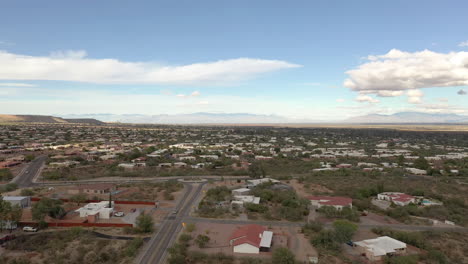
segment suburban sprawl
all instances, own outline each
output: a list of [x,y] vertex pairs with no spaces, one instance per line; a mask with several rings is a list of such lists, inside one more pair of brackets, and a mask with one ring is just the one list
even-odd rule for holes
[[298,128],[259,126],[222,126],[133,125],[116,123],[90,124],[76,122],[64,124],[30,123],[0,124],[0,263],[12,264],[67,263],[224,263],[252,264],[309,263],[434,263],[468,263],[468,132],[399,130],[390,128],[334,128],[320,127]]

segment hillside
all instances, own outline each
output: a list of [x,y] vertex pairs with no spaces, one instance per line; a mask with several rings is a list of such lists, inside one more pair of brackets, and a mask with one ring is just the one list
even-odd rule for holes
[[86,124],[101,125],[105,123],[95,119],[65,119],[58,117],[51,116],[35,115],[0,115],[0,123],[40,123],[61,124],[59,123],[68,124],[66,123]]

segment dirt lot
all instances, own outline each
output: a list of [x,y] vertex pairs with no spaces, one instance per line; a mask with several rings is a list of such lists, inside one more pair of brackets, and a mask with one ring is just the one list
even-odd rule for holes
[[192,250],[201,251],[210,254],[221,252],[227,255],[232,255],[238,257],[244,257],[248,256],[252,257],[269,258],[271,257],[271,251],[279,247],[288,247],[295,255],[297,260],[305,260],[307,256],[317,256],[316,250],[312,247],[307,239],[304,235],[299,233],[299,228],[294,228],[271,226],[268,227],[269,230],[274,232],[272,249],[268,252],[262,252],[259,254],[249,254],[233,253],[232,248],[229,244],[229,238],[234,231],[242,225],[221,224],[203,223],[197,223],[195,229],[191,234],[193,238],[197,237],[200,234],[206,235],[210,237],[210,241],[206,248],[200,249],[196,244],[192,243],[189,249]]
[[329,189],[324,186],[318,184],[306,183],[300,183],[296,180],[290,180],[292,181],[284,182],[285,183],[293,187],[298,194],[298,195],[302,197],[306,197],[315,194],[333,193],[333,191]]

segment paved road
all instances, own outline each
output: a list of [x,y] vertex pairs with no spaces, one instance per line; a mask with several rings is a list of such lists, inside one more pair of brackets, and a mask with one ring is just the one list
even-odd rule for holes
[[155,263],[154,264],[164,263],[167,255],[167,249],[171,246],[180,230],[183,221],[189,214],[192,207],[197,200],[205,183],[200,183],[195,189],[192,184],[185,184],[186,188],[184,195],[176,208],[177,214],[168,216],[158,228],[158,231],[156,232],[137,258],[134,263],[143,264]]
[[34,186],[35,184],[33,181],[34,178],[39,175],[40,171],[41,171],[42,167],[47,159],[47,158],[48,157],[43,155],[38,157],[29,163],[26,168],[21,171],[12,181],[12,183],[16,183],[20,188],[24,188]]

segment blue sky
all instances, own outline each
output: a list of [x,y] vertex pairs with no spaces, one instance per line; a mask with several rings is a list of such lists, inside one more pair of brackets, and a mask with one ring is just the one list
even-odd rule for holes
[[165,114],[203,112],[273,114],[303,120],[338,120],[352,116],[370,113],[388,114],[401,111],[468,114],[467,92],[468,78],[468,3],[464,1],[216,1],[1,1],[0,7],[0,114],[58,114],[112,113]]

